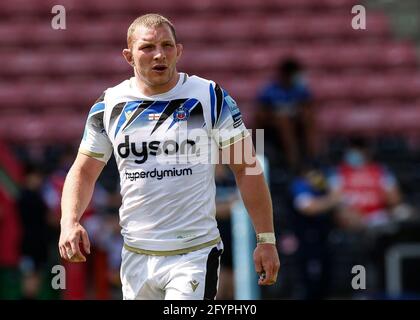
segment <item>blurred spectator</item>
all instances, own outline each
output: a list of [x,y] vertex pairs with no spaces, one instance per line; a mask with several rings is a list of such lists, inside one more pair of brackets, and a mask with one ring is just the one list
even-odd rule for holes
[[331,266],[328,238],[333,226],[333,219],[332,215],[333,211],[339,202],[339,198],[329,190],[326,177],[323,171],[316,165],[310,163],[301,166],[300,173],[292,182],[291,188],[294,216],[294,229],[299,242],[297,254],[300,278],[302,282],[302,292],[298,293],[298,298],[305,299],[322,299],[327,297],[330,282]]
[[[61,211],[60,201],[66,175],[70,168],[73,160],[73,156],[74,152],[71,146],[68,146],[60,156],[55,170],[50,174],[43,187],[43,196],[48,206],[50,214],[50,221],[54,228],[54,240],[49,245],[54,247],[54,253],[57,254],[56,258],[59,262],[58,251],[59,227]],[[60,264],[64,265],[66,272],[66,290],[62,291],[63,299],[70,300],[87,298],[88,292],[87,293],[88,273],[87,264],[81,263],[69,263],[65,261],[60,261]],[[82,219],[86,219],[93,214],[93,207],[89,205],[84,214]]]
[[[73,160],[74,150],[71,146],[67,146],[58,158],[55,169],[53,171],[48,177],[45,182],[42,188],[43,197],[47,204],[49,208],[50,212],[50,219],[52,224],[56,226],[56,237],[58,240],[59,234],[59,228],[61,213],[61,209],[60,205],[62,188],[63,188],[64,182],[66,175],[70,168]],[[56,243],[53,244],[56,246]]]
[[48,223],[48,208],[44,201],[40,191],[43,181],[43,173],[38,165],[30,164],[26,168],[24,183],[22,187],[17,201],[23,228],[22,251],[21,269],[23,276],[23,295],[24,299],[38,299],[42,282],[43,272],[45,270],[48,258],[48,236],[49,232]]
[[392,210],[401,202],[401,196],[395,176],[386,168],[381,164],[372,159],[370,150],[366,140],[359,137],[351,138],[348,148],[345,150],[342,162],[330,178],[330,183],[333,190],[342,195],[342,203],[338,212],[338,221],[340,226],[349,230],[360,231],[369,227],[386,224],[391,221],[392,215]]
[[219,229],[224,246],[224,251],[221,257],[221,262],[219,286],[216,299],[221,300],[234,300],[234,280],[233,267],[232,244],[231,208],[233,203],[237,200],[237,191],[234,178],[230,173],[230,171],[225,165],[217,164],[215,171],[216,193],[216,217]]
[[16,207],[15,201],[4,189],[0,183],[0,299],[18,299],[21,297],[19,264],[21,255],[21,250],[20,246],[21,242],[21,225],[17,208]]
[[263,88],[258,97],[258,103],[260,107],[257,111],[256,116],[257,128],[262,128],[266,129],[270,128],[274,129],[275,143],[282,145],[285,152],[287,162],[291,168],[297,168],[300,159],[298,155],[302,154],[310,158],[316,155],[314,124],[313,114],[311,105],[312,101],[311,93],[308,87],[304,82],[302,78],[302,67],[299,61],[293,58],[289,58],[280,62],[277,69],[276,79]]
[[21,286],[19,265],[21,256],[21,246],[22,228],[18,210],[16,203],[16,198],[18,194],[20,185],[23,179],[23,172],[21,164],[10,149],[9,146],[0,139],[0,299],[17,299],[21,298]]
[[121,299],[121,284],[120,277],[121,253],[123,245],[123,240],[119,223],[119,208],[121,204],[121,197],[119,192],[110,192],[106,198],[105,205],[98,209],[95,215],[90,216],[85,223],[86,229],[90,236],[91,245],[94,249],[92,250],[93,258],[95,265],[94,273],[97,274],[101,271],[102,277],[95,276],[96,293],[102,296],[102,298]]

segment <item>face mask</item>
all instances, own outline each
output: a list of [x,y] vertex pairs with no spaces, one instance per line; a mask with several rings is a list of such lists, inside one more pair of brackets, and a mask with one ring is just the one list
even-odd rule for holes
[[348,151],[345,155],[345,162],[349,165],[353,167],[360,167],[364,165],[365,163],[365,159],[362,153],[358,151],[354,150],[350,150],[352,151]]

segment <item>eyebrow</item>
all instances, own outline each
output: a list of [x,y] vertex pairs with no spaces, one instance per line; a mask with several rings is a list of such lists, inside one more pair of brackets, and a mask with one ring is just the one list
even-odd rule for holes
[[[139,41],[138,39],[138,43],[137,46],[150,45],[155,45],[155,43],[147,40],[144,40],[140,39]],[[160,43],[169,43],[174,44],[174,41],[170,39],[164,39],[164,40],[157,42]]]
[[[165,38],[160,41],[160,42],[164,42],[166,41],[170,42],[174,42],[174,40],[168,37],[169,38]],[[151,42],[149,43],[153,42],[144,38],[140,39],[138,39],[138,41],[145,42]]]

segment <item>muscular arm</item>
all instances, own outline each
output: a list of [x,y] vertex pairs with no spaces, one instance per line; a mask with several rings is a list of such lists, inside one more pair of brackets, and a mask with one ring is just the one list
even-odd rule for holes
[[79,222],[80,219],[83,213],[86,209],[91,199],[94,189],[95,184],[105,164],[102,162],[89,157],[83,154],[79,153],[73,165],[69,171],[66,178],[63,190],[61,202],[61,209],[62,213],[61,222]]
[[[247,165],[241,164],[232,164],[230,166],[235,176],[236,182],[241,194],[244,204],[247,209],[253,224],[255,232],[258,233],[274,232],[273,219],[273,213],[271,197],[266,183],[263,174],[253,175],[246,174],[246,169]],[[256,165],[260,166],[258,160]]]
[[[269,190],[264,178],[261,167],[255,156],[255,152],[252,143],[251,137],[249,136],[243,140],[234,144],[227,148],[222,150],[224,160],[229,153],[230,164],[229,165],[235,176],[236,182],[241,194],[243,200],[251,219],[256,233],[274,233],[273,216],[272,202]],[[275,283],[280,265],[276,246],[272,244],[258,244],[254,252],[254,260],[256,272],[259,273],[266,272],[266,278],[258,280],[260,285],[269,285]],[[242,159],[253,159],[253,161],[243,161],[239,163],[234,163],[235,154],[242,153]]]
[[105,164],[102,162],[79,153],[66,178],[63,190],[61,202],[61,208],[62,214],[60,223],[61,229],[59,248],[61,257],[67,260],[75,262],[82,262],[86,260],[79,248],[79,242],[82,242],[86,252],[90,254],[90,244],[86,230],[79,224],[79,222],[91,199],[96,181],[100,174]]

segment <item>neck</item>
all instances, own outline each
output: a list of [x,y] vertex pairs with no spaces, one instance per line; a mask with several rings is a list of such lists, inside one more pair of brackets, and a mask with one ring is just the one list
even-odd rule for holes
[[175,87],[179,81],[180,75],[177,71],[175,71],[173,76],[170,80],[170,81],[162,85],[157,85],[155,86],[147,84],[146,82],[142,80],[140,76],[135,71],[135,80],[137,88],[139,89],[141,93],[147,96],[151,96],[160,94],[165,93],[169,91]]

